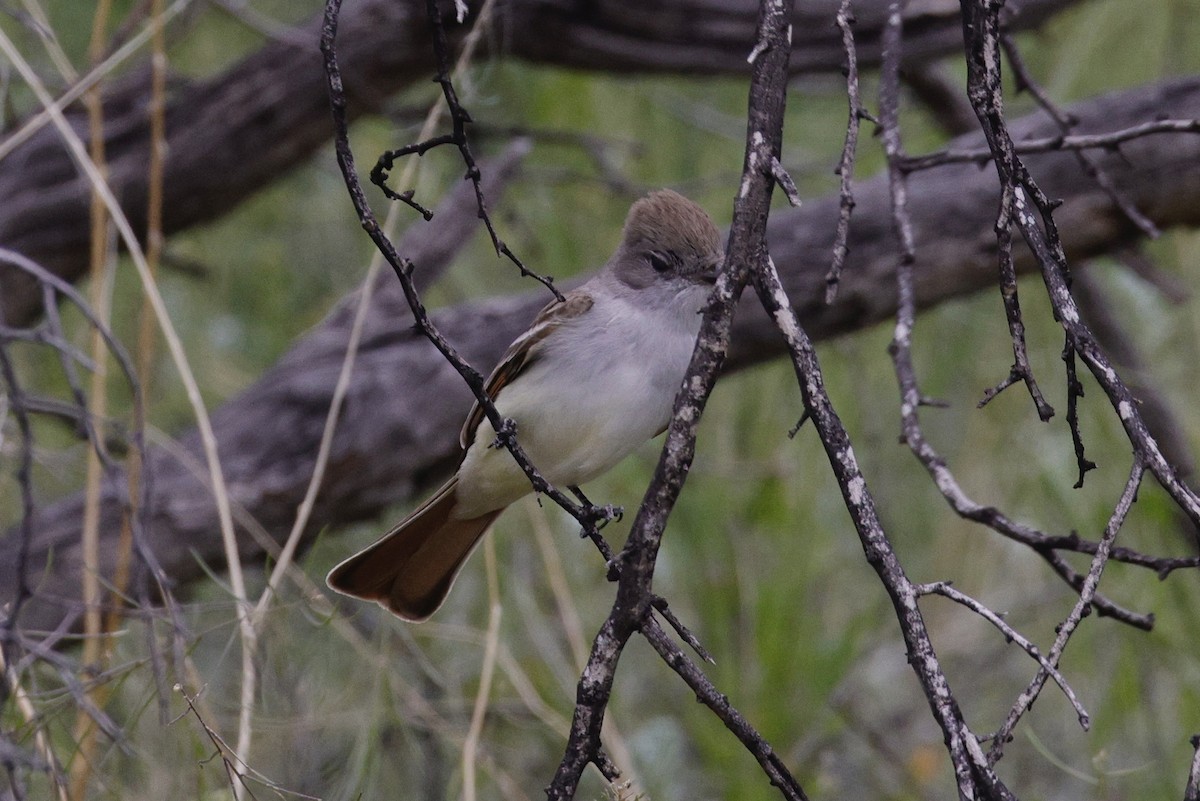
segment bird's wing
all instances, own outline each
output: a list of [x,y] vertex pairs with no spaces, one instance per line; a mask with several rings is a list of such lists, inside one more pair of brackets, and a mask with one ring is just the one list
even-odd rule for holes
[[[485,383],[485,393],[494,401],[504,387],[537,359],[542,344],[551,333],[566,322],[582,315],[592,308],[593,302],[591,295],[578,289],[565,294],[563,301],[554,300],[540,311],[530,327],[511,344]],[[484,409],[476,401],[460,432],[460,445],[464,450],[472,444],[477,427],[485,417]]]

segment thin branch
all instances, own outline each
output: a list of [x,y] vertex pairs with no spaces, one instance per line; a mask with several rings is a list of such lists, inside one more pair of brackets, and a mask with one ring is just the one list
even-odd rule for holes
[[708,678],[679,648],[653,619],[648,617],[640,628],[642,634],[667,665],[694,691],[698,700],[709,708],[742,743],[745,748],[755,757],[772,784],[777,787],[785,798],[807,801],[808,797],[803,789],[790,773],[779,755],[775,753],[758,732],[715,686]]
[[1007,377],[995,386],[986,390],[976,408],[982,408],[1007,388],[1019,381],[1024,381],[1041,421],[1048,421],[1056,412],[1045,400],[1036,382],[1028,357],[1024,325],[1019,302],[1019,293],[1012,249],[1012,220],[1013,198],[1011,192],[1005,191],[1002,196],[1001,207],[995,228],[998,246],[1000,282],[1001,293],[1014,354],[1014,362]]
[[[1200,527],[1200,497],[1180,479],[1174,467],[1165,458],[1155,438],[1150,432],[1141,413],[1137,399],[1116,371],[1082,318],[1069,288],[1065,262],[1055,228],[1048,220],[1051,211],[1049,202],[1039,192],[1035,201],[1046,229],[1040,228],[1022,187],[1015,190],[1016,215],[1026,241],[1038,260],[1056,318],[1064,328],[1068,346],[1080,356],[1113,406],[1134,450],[1135,458],[1150,471],[1187,517]],[[1023,187],[1037,188],[1026,173],[1021,181]]]
[[[828,453],[869,559],[891,596],[909,651],[909,660],[919,677],[929,705],[942,730],[961,798],[1011,799],[1011,793],[992,771],[965,722],[943,673],[918,608],[916,596],[882,529],[846,435],[830,407],[823,420],[812,405],[825,399],[804,397]],[[911,340],[916,314],[914,273],[915,243],[907,205],[907,180],[899,165],[904,155],[899,125],[900,71],[902,39],[902,2],[898,0],[890,5],[880,82],[880,117],[890,193],[893,229],[899,244],[897,271],[897,313],[893,339],[889,347],[901,392],[902,436],[927,470],[943,473],[946,480],[937,484],[948,499],[958,488],[940,456],[925,439],[917,413],[923,402],[912,361]],[[818,367],[813,353],[810,364],[797,362],[798,379],[803,391]],[[797,324],[793,353],[809,341]],[[787,309],[784,297],[776,303]],[[765,301],[769,293],[759,289]]]
[[[634,521],[633,528],[617,560],[620,576],[614,606],[595,637],[589,659],[580,677],[569,739],[562,759],[547,792],[548,801],[572,799],[587,764],[596,764],[602,726],[620,657],[629,638],[639,629],[649,638],[658,636],[647,628],[657,625],[649,614],[654,601],[652,582],[663,530],[691,465],[699,420],[728,350],[733,311],[749,276],[765,258],[765,231],[773,185],[771,158],[779,161],[790,37],[791,1],[761,3],[758,34],[749,58],[752,69],[744,165],[725,262],[704,315],[698,340],[680,391],[657,468]],[[775,784],[786,799],[805,798],[799,785],[782,777]],[[727,703],[707,686],[700,695],[714,710]],[[749,736],[755,753],[770,753],[756,733]],[[673,668],[687,658],[675,647]],[[770,775],[783,766],[763,762]]]
[[828,397],[817,356],[784,291],[770,260],[756,277],[757,294],[787,340],[800,390],[832,469],[870,565],[875,570],[890,597],[907,647],[907,659],[917,676],[934,717],[942,731],[955,773],[960,797],[1007,800],[1015,798],[990,768],[975,736],[967,726],[938,659],[919,608],[917,588],[910,582],[879,520],[874,500],[860,469],[848,435]]
[[776,156],[770,155],[768,161],[770,175],[783,192],[789,203],[794,208],[799,207],[802,203],[800,195],[795,183],[790,174]]
[[[1025,64],[1012,36],[1002,31],[1000,35],[1000,44],[1008,58],[1016,81],[1017,91],[1028,91],[1056,123],[1065,136],[1079,123],[1077,119],[1061,110],[1035,80]],[[1117,190],[1112,180],[1099,166],[1097,161],[1090,153],[1076,149],[1074,153],[1084,172],[1095,180],[1120,210],[1149,238],[1157,238],[1160,234],[1158,227],[1126,197]]]
[[840,179],[839,208],[831,265],[825,279],[826,285],[825,303],[832,304],[836,298],[841,272],[848,254],[849,223],[855,204],[852,187],[856,152],[861,120],[866,119],[875,121],[862,103],[859,87],[858,61],[853,32],[854,19],[851,0],[841,0],[835,23],[840,31],[846,58],[846,90],[849,109],[845,139],[839,163],[835,170]]
[[[1154,613],[1141,614],[1130,611],[1098,593],[1093,600],[1094,607],[1100,617],[1109,617],[1143,631],[1153,630],[1155,619]],[[1078,593],[1083,589],[1086,575],[1080,573],[1066,561],[1060,553],[1037,548],[1039,554],[1068,585]],[[1095,542],[1089,542],[1089,549],[1080,549],[1080,551],[1095,554],[1101,545]],[[1166,569],[1162,567],[1156,569],[1160,578],[1177,568]],[[1115,552],[1123,549],[1115,548],[1110,553],[1110,558],[1115,558]],[[1179,560],[1167,559],[1163,562],[1174,562]],[[1180,567],[1192,565],[1177,565]]]
[[297,798],[303,801],[321,801],[320,797],[286,788],[257,771],[239,757],[236,751],[205,719],[198,707],[198,699],[187,692],[181,684],[176,684],[174,688],[183,698],[188,709],[169,723],[175,723],[190,713],[200,726],[205,735],[213,745],[214,755],[220,759],[228,782],[236,797],[248,792],[251,798],[257,798],[250,786],[249,781],[258,782],[280,796]]
[[[1059,151],[1073,151],[1095,149],[1117,151],[1122,143],[1156,135],[1179,134],[1200,134],[1200,119],[1167,119],[1147,122],[1104,134],[1072,135],[1059,135],[1026,140],[1013,144],[1013,152],[1019,155],[1026,155]],[[910,173],[929,169],[948,164],[973,163],[982,167],[993,160],[994,154],[990,148],[945,150],[921,156],[905,156],[900,165],[905,172]]]
[[1037,646],[1005,622],[1001,616],[977,600],[951,586],[949,582],[936,582],[931,584],[918,585],[916,589],[919,596],[935,594],[940,595],[966,607],[985,619],[1001,632],[1007,641],[1014,643],[1035,660],[1053,678],[1075,710],[1081,726],[1086,732],[1090,727],[1090,717],[1066,680],[1053,664],[1043,656]]
[[[1079,596],[1070,614],[1058,627],[1055,641],[1046,659],[1050,666],[1056,666],[1071,637],[1084,617],[1090,614],[1093,600],[1113,543],[1136,499],[1145,469],[1139,461],[1135,460],[1125,487],[1107,524],[1097,552],[1094,556]],[[989,764],[994,764],[1002,757],[1004,747],[1011,739],[1012,733],[1020,719],[1040,694],[1042,688],[1051,674],[1047,667],[1043,665],[1028,686],[1017,699],[1005,720],[992,739],[992,745],[989,755]]]
[[1066,366],[1066,381],[1068,397],[1068,409],[1066,418],[1072,439],[1079,477],[1073,487],[1078,489],[1083,487],[1085,474],[1098,466],[1086,458],[1083,440],[1079,427],[1078,410],[1078,400],[1084,396],[1084,389],[1077,375],[1075,352],[1068,340],[1061,354]]
[[1190,738],[1190,742],[1194,750],[1194,755],[1184,796],[1184,801],[1200,801],[1200,735],[1194,735]]
[[[561,302],[564,298],[553,282],[554,278],[531,271],[500,238],[487,210],[485,197],[480,184],[481,174],[469,144],[466,128],[473,121],[458,97],[450,72],[449,61],[450,48],[437,0],[426,0],[426,12],[433,34],[433,45],[437,71],[434,80],[440,85],[451,119],[452,133],[433,137],[384,153],[371,171],[371,180],[391,199],[406,203],[419,212],[428,222],[433,213],[414,200],[414,193],[411,189],[398,193],[387,186],[387,179],[396,159],[412,154],[423,155],[433,148],[445,145],[455,145],[466,168],[466,177],[474,185],[479,212],[497,255],[505,256],[518,268],[522,277],[530,277],[541,283]],[[492,3],[485,3],[476,27],[485,26]]]
[[512,421],[502,417],[484,389],[483,377],[460,356],[454,347],[433,324],[413,283],[414,264],[400,256],[382,228],[368,202],[356,172],[354,157],[348,141],[347,98],[336,53],[336,39],[341,0],[327,0],[321,36],[321,51],[324,58],[335,131],[335,151],[343,178],[361,224],[396,275],[414,317],[416,327],[435,347],[466,383],[497,434],[497,441],[507,448],[530,480],[535,492],[548,496],[577,520],[585,533],[597,546],[606,560],[611,559],[611,552],[595,524],[596,511],[576,504],[543,477],[519,445]]
[[[1021,313],[1012,248],[1012,232],[1014,205],[1013,189],[1007,185],[1002,186],[1000,208],[995,226],[999,255],[1000,287],[1014,355],[1014,363],[1007,378],[986,392],[978,406],[985,405],[1005,389],[1020,380],[1024,382],[1041,420],[1048,421],[1055,412],[1045,400],[1036,382],[1028,359],[1024,324]],[[988,70],[970,72],[968,92],[972,107],[985,130],[1003,122],[1003,114],[998,54],[995,61],[987,60]],[[992,19],[998,29],[1000,3],[995,7]],[[995,158],[1015,159],[1015,156],[997,154]],[[1004,169],[1011,173],[1013,167],[1005,162]],[[964,27],[968,24],[964,11]]]
[[715,660],[691,630],[674,614],[665,598],[657,595],[652,602],[653,607],[667,622],[681,639],[690,647],[705,661],[711,664],[716,664]]

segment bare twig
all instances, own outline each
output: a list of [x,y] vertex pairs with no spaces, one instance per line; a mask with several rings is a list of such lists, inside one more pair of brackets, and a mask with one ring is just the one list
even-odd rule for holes
[[794,181],[777,157],[771,155],[768,160],[770,174],[776,183],[784,193],[792,207],[799,207],[802,201]]
[[695,693],[697,698],[709,708],[742,743],[745,748],[754,756],[773,785],[779,788],[784,797],[807,801],[808,797],[800,785],[791,775],[780,756],[774,752],[758,732],[715,686],[701,670],[686,656],[653,619],[648,617],[640,628],[642,634],[667,665],[672,668]]
[[681,639],[690,647],[705,661],[711,664],[716,664],[715,660],[700,642],[696,636],[674,613],[670,608],[666,599],[656,595],[652,603],[653,607],[667,622]]
[[[1069,133],[1079,121],[1058,107],[1033,77],[1024,62],[1013,38],[1005,32],[1000,32],[1000,45],[1008,57],[1015,78],[1018,91],[1028,91],[1057,124],[1064,135]],[[1095,180],[1121,211],[1149,238],[1157,238],[1161,233],[1156,225],[1127,198],[1117,190],[1111,178],[1099,168],[1097,161],[1090,153],[1078,148],[1074,153],[1084,172]]]
[[[1137,495],[1146,468],[1136,459],[1124,490],[1107,524],[1097,552],[1094,556],[1076,604],[1066,619],[1058,626],[1056,639],[1046,659],[1050,666],[1056,666],[1072,635],[1083,618],[1090,614],[1095,593],[1108,558],[1111,547]],[[988,763],[993,764],[1002,757],[1004,746],[1010,741],[1012,732],[1022,716],[1037,698],[1051,672],[1044,664],[1026,689],[1021,693],[1003,724],[993,737]]]
[[1078,478],[1074,486],[1075,490],[1083,487],[1085,474],[1098,466],[1086,458],[1083,440],[1079,427],[1078,410],[1078,400],[1084,396],[1084,389],[1077,376],[1075,353],[1069,340],[1061,353],[1066,366],[1066,380],[1068,400],[1068,408],[1066,417],[1073,444],[1078,472]]
[[288,789],[262,775],[241,759],[234,748],[206,721],[198,706],[197,700],[180,684],[176,684],[174,688],[184,699],[188,709],[176,718],[173,723],[190,713],[200,726],[205,735],[213,745],[215,757],[220,759],[228,781],[236,797],[246,793],[252,798],[257,798],[249,784],[252,780],[261,784],[282,797],[292,797],[306,801],[322,801],[319,797]]
[[820,438],[867,557],[891,598],[908,650],[908,660],[918,678],[935,719],[942,730],[954,769],[961,798],[1009,799],[1013,797],[990,768],[974,734],[968,729],[937,657],[919,608],[917,588],[908,579],[880,522],[873,499],[862,474],[847,433],[829,399],[814,348],[791,307],[770,261],[756,278],[756,289],[769,314],[776,320],[787,341],[802,396]]
[[[1013,143],[1013,152],[1019,155],[1026,155],[1056,151],[1074,151],[1094,149],[1117,150],[1122,143],[1154,135],[1183,134],[1200,134],[1200,119],[1167,119],[1151,121],[1104,134],[1072,135],[1061,135],[1026,140]],[[982,167],[994,159],[994,152],[988,148],[965,150],[945,150],[922,156],[906,156],[901,163],[901,168],[908,173],[929,169],[947,164],[964,163],[974,163]]]
[[[824,427],[829,433],[821,437],[837,473],[840,464],[847,475],[838,477],[870,561],[891,595],[909,650],[909,660],[920,679],[928,702],[944,734],[961,798],[1011,798],[1011,794],[995,775],[961,715],[936,656],[920,614],[915,593],[883,532],[844,431],[830,408]],[[885,47],[880,80],[880,123],[887,162],[893,226],[899,245],[897,272],[897,319],[890,348],[901,393],[902,433],[910,448],[934,478],[947,499],[962,495],[943,460],[923,436],[918,411],[924,400],[918,387],[911,355],[911,339],[916,313],[913,267],[916,258],[914,237],[907,209],[907,182],[900,164],[904,156],[899,126],[900,69],[902,25],[902,2],[893,2],[884,36]],[[811,366],[796,364],[802,389],[816,364],[814,353]],[[806,396],[806,405],[821,431],[821,419],[812,407],[815,401]]]
[[[1112,513],[1087,574],[1079,587],[1080,597],[1072,613],[1062,625],[1048,659],[1055,665],[1080,620],[1091,611],[1101,574],[1145,472],[1150,471],[1192,523],[1200,523],[1200,498],[1180,480],[1173,467],[1168,463],[1143,420],[1136,399],[1114,369],[1082,319],[1070,289],[1070,274],[1053,214],[1057,204],[1046,197],[1022,163],[1004,121],[1000,61],[1001,38],[999,14],[1000,5],[981,0],[962,0],[963,26],[968,68],[968,94],[991,149],[1005,204],[1011,203],[1012,219],[1038,262],[1056,320],[1063,326],[1066,340],[1065,355],[1069,397],[1081,393],[1074,372],[1074,353],[1084,361],[1112,405],[1133,448],[1133,465],[1126,486]],[[1048,675],[1042,669],[1016,702],[994,739],[988,761],[997,761],[1023,713],[1037,697]],[[1072,428],[1081,474],[1087,468],[1076,426]],[[1070,121],[1059,119],[1060,126]]]
[[1195,752],[1189,773],[1189,776],[1184,796],[1184,801],[1200,801],[1200,735],[1194,735],[1190,738],[1190,742]]
[[347,99],[337,58],[336,39],[341,0],[327,0],[321,40],[335,129],[335,150],[340,168],[353,204],[363,227],[396,275],[413,314],[417,329],[428,339],[463,379],[497,433],[497,440],[510,451],[530,480],[535,492],[548,496],[577,520],[585,533],[597,546],[606,560],[611,560],[611,551],[597,529],[595,510],[575,503],[542,476],[519,445],[512,421],[502,417],[484,389],[483,377],[459,355],[454,347],[433,324],[413,283],[413,263],[401,257],[381,227],[367,200],[356,173],[354,157],[349,145],[346,109]]
[[[1065,330],[1068,345],[1080,356],[1111,403],[1134,450],[1135,457],[1151,472],[1188,518],[1196,525],[1200,525],[1200,497],[1180,479],[1173,465],[1168,462],[1143,419],[1137,399],[1117,373],[1082,318],[1069,289],[1065,263],[1056,231],[1050,219],[1050,204],[1038,191],[1036,202],[1045,231],[1038,224],[1022,187],[1014,192],[1016,215],[1027,243],[1038,259],[1056,317]],[[1020,183],[1036,191],[1036,186],[1026,172]]]
[[831,264],[826,277],[825,303],[832,303],[836,298],[841,273],[848,251],[849,224],[855,203],[852,188],[853,175],[860,124],[863,119],[874,120],[863,104],[859,88],[858,62],[853,33],[854,18],[852,8],[852,0],[841,0],[836,19],[846,56],[846,84],[849,109],[845,139],[839,163],[835,170],[840,179],[839,212]]
[[[734,217],[725,264],[703,317],[700,335],[682,387],[675,401],[674,412],[654,478],[647,490],[628,539],[618,558],[620,576],[615,604],[595,638],[588,661],[580,677],[570,735],[562,761],[546,793],[550,801],[572,798],[585,766],[597,763],[601,729],[620,657],[631,635],[639,630],[657,644],[667,646],[649,612],[654,602],[652,582],[663,529],[691,465],[698,422],[727,352],[733,309],[752,272],[766,259],[764,239],[772,185],[771,157],[779,158],[789,52],[791,2],[761,3],[758,35],[749,60],[753,66],[743,176],[734,209]],[[774,760],[759,760],[785,798],[804,799],[803,789]],[[771,754],[757,733],[735,725],[730,717],[722,719],[755,754]],[[715,710],[729,704],[710,687],[692,684],[706,704]],[[666,652],[673,668],[691,663],[673,644]]]
[[1007,641],[1014,643],[1032,657],[1054,679],[1077,713],[1081,727],[1085,730],[1090,729],[1090,717],[1066,680],[1052,663],[1043,656],[1037,646],[1004,621],[1002,617],[980,602],[951,586],[949,582],[936,582],[931,584],[918,585],[916,589],[919,596],[934,594],[941,595],[971,610],[989,622],[1002,633]]
[[1012,250],[1012,217],[1013,199],[1010,192],[1005,192],[1002,197],[999,217],[995,225],[999,255],[1000,287],[1014,355],[1014,362],[1007,377],[993,387],[987,389],[978,404],[981,409],[1004,390],[1019,381],[1023,381],[1034,403],[1039,417],[1044,423],[1054,415],[1054,410],[1045,400],[1035,380],[1028,357],[1024,323],[1020,309],[1017,280]]
[[[1028,359],[1024,324],[1021,314],[1012,249],[1012,234],[1014,199],[1012,189],[1006,185],[1002,188],[1000,208],[995,226],[999,255],[1000,287],[1014,355],[1014,363],[1007,377],[994,387],[986,391],[978,406],[985,405],[1005,389],[1018,381],[1024,381],[1041,421],[1048,421],[1055,412],[1045,400],[1036,382]],[[998,59],[994,64],[989,62],[990,69],[981,75],[977,71],[971,74],[975,80],[968,85],[969,98],[976,115],[986,128],[999,122],[1003,125]],[[999,26],[999,5],[994,16]],[[1005,164],[1004,168],[1011,173],[1011,164]],[[994,157],[1016,158],[1005,154]],[[964,11],[964,27],[968,24]]]
[[[452,132],[389,151],[381,155],[371,173],[371,179],[390,199],[402,201],[414,208],[428,221],[433,213],[414,200],[413,190],[407,190],[398,193],[387,186],[387,179],[396,159],[412,154],[421,155],[436,147],[447,145],[455,145],[467,169],[466,176],[474,185],[480,218],[486,227],[497,255],[504,255],[518,268],[522,277],[531,277],[544,285],[560,301],[564,300],[561,292],[554,286],[553,279],[530,270],[500,238],[487,211],[486,202],[480,183],[481,175],[468,141],[465,127],[473,121],[459,99],[450,73],[449,60],[450,49],[437,0],[426,0],[426,11],[434,35],[433,41],[437,72],[434,80],[440,85],[451,118]],[[486,2],[480,14],[480,24],[491,5]]]

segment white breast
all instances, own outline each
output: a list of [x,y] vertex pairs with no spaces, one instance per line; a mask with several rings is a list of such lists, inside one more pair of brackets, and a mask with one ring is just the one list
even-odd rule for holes
[[[496,401],[499,412],[517,422],[517,440],[546,479],[561,488],[583,484],[606,471],[668,424],[676,395],[690,359],[700,321],[698,311],[706,294],[698,286],[668,310],[661,308],[649,314],[621,297],[599,298],[587,313],[554,331],[537,359],[501,391]],[[489,447],[495,439],[494,429],[484,420],[459,470],[455,516],[469,518],[506,506],[532,490],[528,480],[506,449]]]

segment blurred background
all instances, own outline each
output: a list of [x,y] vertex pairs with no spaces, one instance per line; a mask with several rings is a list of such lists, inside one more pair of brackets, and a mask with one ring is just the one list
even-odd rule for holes
[[[942,739],[908,664],[890,604],[863,554],[811,426],[788,438],[802,410],[790,364],[776,361],[723,378],[704,417],[694,468],[666,532],[656,587],[715,657],[708,675],[765,736],[813,798],[918,799],[955,797]],[[258,647],[249,784],[256,798],[431,799],[464,795],[463,759],[485,664],[491,592],[499,599],[498,642],[471,782],[481,798],[540,798],[561,756],[581,663],[614,595],[599,558],[560,509],[529,500],[505,513],[433,621],[416,627],[344,598],[321,604],[286,583],[264,622]],[[519,130],[534,142],[519,176],[491,211],[505,241],[531,268],[562,278],[596,268],[616,244],[627,206],[647,189],[670,186],[693,198],[727,226],[743,160],[745,78],[615,77],[488,58],[477,60],[458,85],[481,153],[493,153]],[[998,771],[1020,798],[1074,800],[1180,798],[1193,752],[1186,739],[1200,729],[1200,659],[1196,623],[1200,575],[1182,570],[1162,581],[1146,570],[1111,564],[1100,590],[1130,609],[1156,615],[1151,633],[1090,617],[1068,647],[1061,667],[1093,719],[1085,733],[1061,693],[1049,687],[1019,727]],[[922,390],[949,405],[922,413],[926,431],[971,496],[1049,533],[1098,537],[1128,475],[1130,447],[1113,412],[1089,377],[1079,414],[1089,457],[1100,465],[1077,491],[1060,356],[1062,337],[1036,277],[1021,284],[1033,366],[1059,416],[1043,425],[1020,387],[977,410],[982,391],[1007,375],[1013,354],[995,289],[923,313],[913,337]],[[352,212],[330,146],[214,222],[175,234],[166,241],[160,287],[210,409],[243,390],[362,280],[372,251]],[[898,395],[884,325],[819,344],[831,397],[847,427],[886,528],[914,581],[951,580],[1046,650],[1076,597],[1034,554],[954,515],[899,437]],[[223,573],[183,592],[187,668],[160,674],[143,622],[124,621],[104,681],[120,738],[99,737],[83,797],[97,799],[224,798],[231,785],[204,724],[230,743],[236,738],[242,666],[235,606]],[[636,637],[623,658],[610,710],[609,751],[648,800],[777,798],[753,759]],[[1193,0],[1081,2],[1017,39],[1032,72],[1061,104],[1200,68],[1200,2]],[[1146,375],[1180,417],[1188,450],[1200,443],[1200,320],[1193,299],[1174,299],[1115,261],[1100,259],[1086,266],[1148,361]],[[1035,663],[979,618],[939,598],[921,605],[966,719],[978,734],[993,731],[1036,671]],[[259,48],[275,26],[291,26],[321,11],[317,2],[253,1],[193,5],[168,28],[170,71],[193,79],[214,74]],[[793,81],[785,129],[784,160],[805,198],[834,194],[846,116],[845,83],[837,74]],[[31,722],[11,697],[2,717],[5,739],[30,752],[39,726],[69,774],[77,752],[76,701],[52,665],[20,665],[36,718]],[[482,229],[425,299],[430,307],[531,288],[508,263],[496,258]],[[437,85],[421,82],[351,129],[360,163],[415,138],[424,109],[439,100]],[[35,427],[37,499],[50,502],[83,486],[86,447],[62,426],[40,418]],[[1119,541],[1144,552],[1195,555],[1168,499],[1148,481]],[[147,400],[152,437],[169,438],[195,425],[182,383],[160,348]],[[407,513],[400,507],[385,518],[322,533],[300,564],[317,588],[329,568]],[[635,508],[658,457],[656,440],[587,490],[592,500]],[[75,65],[85,65],[93,8],[70,0],[40,3],[52,36]],[[1200,280],[1200,234],[1172,230],[1144,247],[1148,258],[1185,288]],[[0,26],[44,77],[56,72],[26,2],[0,5]],[[7,531],[20,517],[13,420],[0,412],[0,522]],[[456,153],[441,149],[422,158],[414,187],[431,205],[456,185],[463,171]],[[112,329],[123,342],[136,340],[140,282],[122,261],[112,289]],[[13,348],[16,367],[30,392],[65,396],[61,370],[42,350]],[[910,154],[934,150],[947,138],[929,112],[907,95],[901,124]],[[11,66],[0,60],[6,128],[39,106]],[[856,173],[867,178],[882,168],[882,149],[866,123]],[[56,796],[45,772],[20,769],[16,783],[31,800]],[[578,797],[617,797],[593,771]],[[112,416],[128,415],[128,392],[112,378]],[[1034,109],[1029,97],[1008,92],[1010,119]],[[78,315],[65,309],[67,327],[83,344],[89,334]],[[863,100],[877,109],[876,74],[864,73]],[[262,592],[264,571],[247,565],[248,593]],[[604,532],[619,545],[633,514]],[[944,68],[961,85],[961,57],[950,56]],[[134,14],[136,3],[116,2],[112,19]],[[171,687],[178,680],[196,701],[194,712]]]

